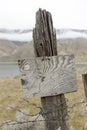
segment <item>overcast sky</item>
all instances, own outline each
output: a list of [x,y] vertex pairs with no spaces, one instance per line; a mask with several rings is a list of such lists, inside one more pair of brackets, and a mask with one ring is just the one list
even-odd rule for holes
[[54,26],[54,27],[59,28],[70,28],[83,29],[87,29],[87,0],[0,0],[0,28],[5,28],[14,29],[18,28],[23,29],[25,28],[26,29],[30,28],[31,30],[34,27],[35,23],[35,15],[36,11],[40,8],[45,9],[51,12],[53,18]]

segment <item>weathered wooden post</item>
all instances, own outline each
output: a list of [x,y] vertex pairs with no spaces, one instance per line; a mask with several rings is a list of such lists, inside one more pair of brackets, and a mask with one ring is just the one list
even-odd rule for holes
[[86,115],[87,115],[87,74],[82,74],[83,83],[85,95],[86,101],[84,105],[83,106],[83,114]]
[[76,91],[77,90],[77,86],[76,75],[73,61],[74,57],[73,55],[57,55],[57,51],[56,34],[55,30],[53,27],[52,17],[50,13],[45,10],[43,10],[39,9],[39,10],[36,14],[36,23],[35,27],[33,31],[34,46],[35,54],[35,58],[31,59],[21,60],[19,62],[19,66],[23,76],[22,77],[22,83],[23,87],[24,95],[26,98],[37,97],[41,97],[41,100],[43,112],[42,114],[45,120],[46,130],[57,130],[60,126],[61,130],[69,130],[68,115],[66,101],[64,94],[64,93]]
[[[53,27],[53,25],[52,18],[50,13],[45,11],[44,9],[43,12],[40,8],[36,15],[36,25],[34,30],[33,31],[33,35],[34,43],[35,53],[37,57],[43,57],[43,61],[45,56],[53,56],[57,55],[57,48],[56,37],[56,33]],[[69,129],[69,125],[67,123],[67,115],[68,117],[67,109],[66,100],[64,96],[64,94],[61,94],[56,96],[42,97],[41,100],[44,113],[47,113],[44,116],[44,117],[46,120],[46,124],[47,130],[54,130],[58,129],[59,125],[61,128],[61,130],[67,130]]]
[[85,92],[86,99],[87,101],[87,74],[82,74],[83,83]]

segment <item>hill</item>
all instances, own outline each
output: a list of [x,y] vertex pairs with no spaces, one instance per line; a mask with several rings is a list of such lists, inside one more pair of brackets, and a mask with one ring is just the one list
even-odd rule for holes
[[83,38],[78,38],[74,39],[59,39],[57,42],[58,47],[57,48],[59,53],[62,54],[74,54],[77,62],[87,62],[87,39]]
[[12,42],[8,40],[0,40],[0,62],[9,62],[7,61],[11,62],[15,62],[19,59],[21,58],[25,58],[31,56],[31,57],[34,56],[33,45],[31,43],[21,44],[19,47],[19,45]]
[[[28,36],[32,34],[32,30],[26,29],[28,30],[22,30],[18,29],[14,30],[0,29],[0,36],[1,38],[2,34],[8,36],[12,38],[14,38],[9,40],[5,39],[0,39],[0,62],[11,61],[16,61],[21,58],[33,57],[34,56],[33,41],[26,40],[24,41],[25,37],[24,39],[25,36],[30,37]],[[58,53],[61,54],[74,54],[75,56],[76,62],[85,62],[83,61],[87,62],[87,30],[83,30],[69,29],[59,29],[56,31],[57,35],[57,45]],[[18,40],[18,36],[19,38],[21,40]]]
[[[22,60],[22,58],[33,57],[34,55],[34,53],[33,42],[29,42],[24,44],[20,44],[22,45],[20,46],[8,40],[0,40],[0,62],[11,61],[16,61],[21,58]],[[79,62],[85,62],[83,61],[87,62],[87,39],[82,38],[79,38],[75,39],[61,39],[57,40],[57,49],[59,54],[74,54],[76,58],[76,61]]]
[[4,56],[5,54],[7,56],[8,55],[14,52],[12,51],[15,50],[17,47],[15,44],[8,40],[0,40],[0,57]]

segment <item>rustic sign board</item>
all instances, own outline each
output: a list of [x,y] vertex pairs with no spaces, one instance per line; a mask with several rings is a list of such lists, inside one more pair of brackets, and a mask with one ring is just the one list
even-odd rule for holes
[[21,79],[23,87],[23,89],[24,97],[28,98],[37,97],[51,96],[60,94],[65,93],[72,92],[77,90],[77,83],[75,70],[75,66],[73,60],[74,60],[74,56],[72,55],[57,55],[59,56],[43,57],[36,57],[32,59],[20,60],[18,62],[20,70],[22,74]]

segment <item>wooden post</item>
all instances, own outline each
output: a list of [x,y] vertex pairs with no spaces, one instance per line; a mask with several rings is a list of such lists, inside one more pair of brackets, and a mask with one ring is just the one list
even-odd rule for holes
[[83,106],[83,114],[86,115],[87,115],[87,74],[82,74],[83,83],[84,87],[85,95],[86,101],[84,105]]
[[87,74],[82,74],[83,81],[85,93],[86,99],[87,101]]
[[[57,55],[57,50],[56,37],[56,33],[53,27],[53,24],[51,14],[45,10],[43,10],[39,9],[39,10],[36,14],[36,23],[35,27],[33,31],[34,47],[35,51],[35,55],[38,57],[43,57],[43,61],[45,57],[46,56],[53,56]],[[46,121],[46,130],[57,130],[60,126],[61,128],[61,130],[69,130],[69,126],[67,116],[67,109],[66,100],[64,96],[64,94],[61,94],[56,96],[42,97],[41,100],[43,111],[43,112],[47,114],[43,114],[44,117]]]

